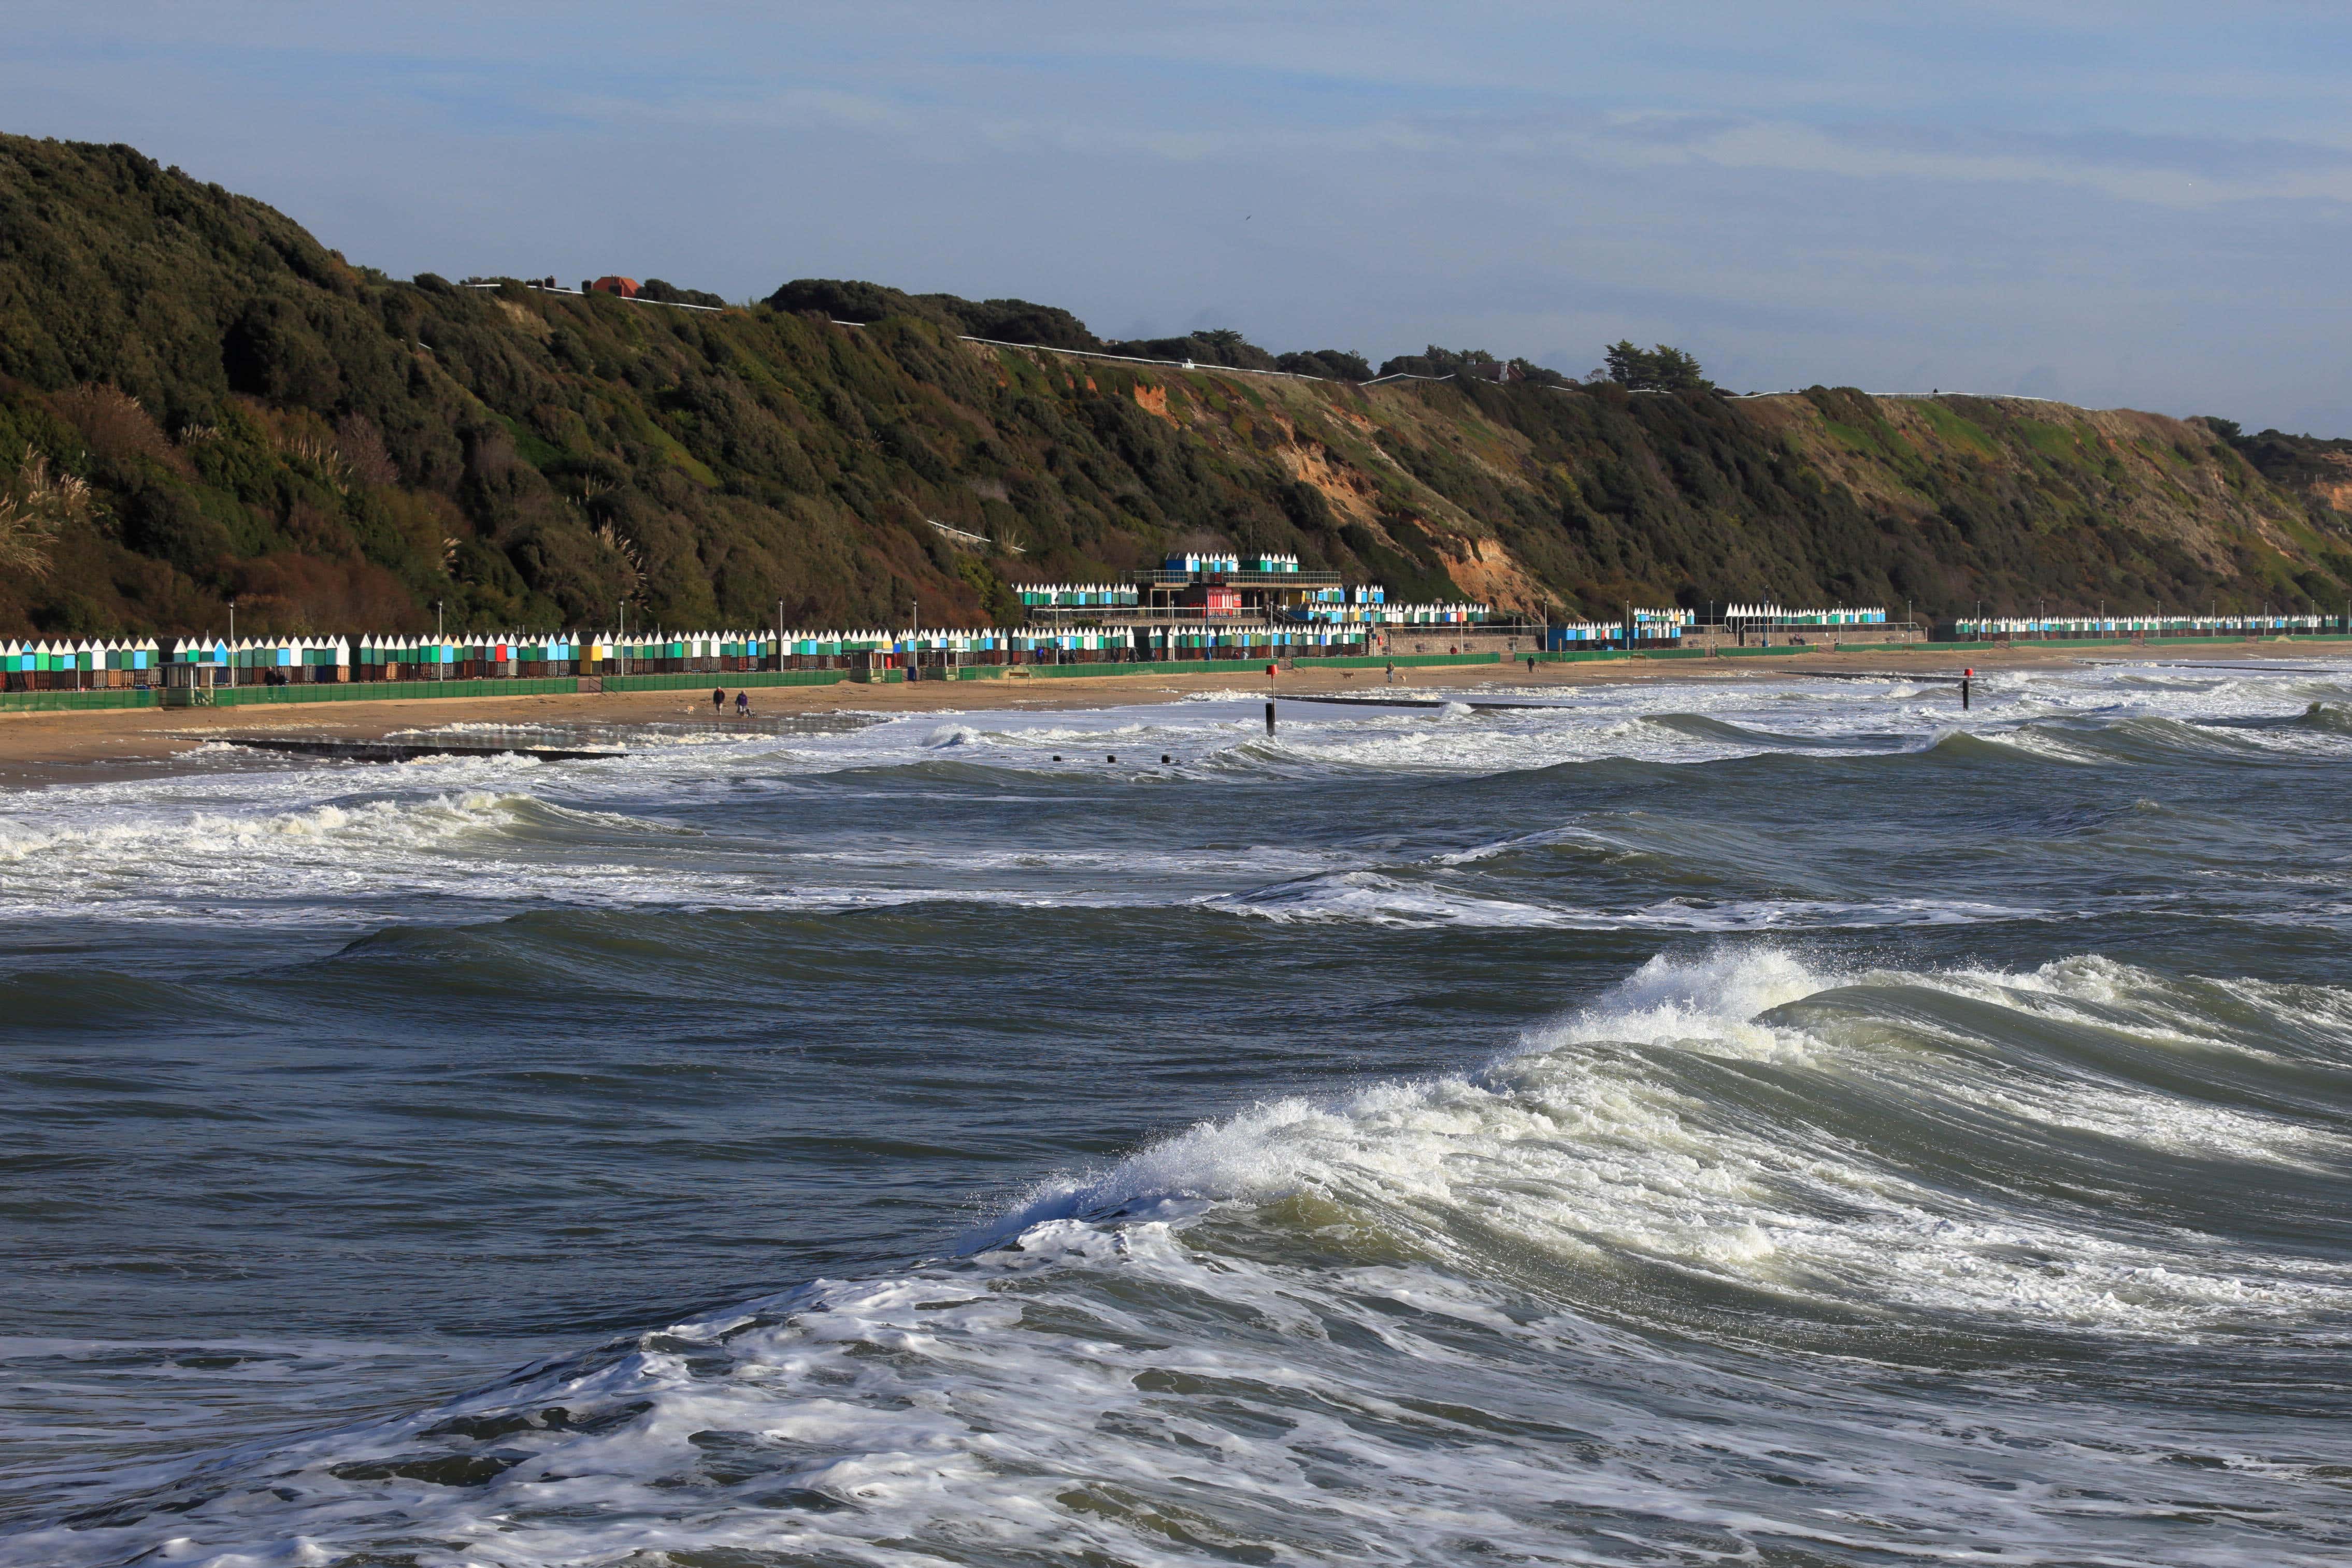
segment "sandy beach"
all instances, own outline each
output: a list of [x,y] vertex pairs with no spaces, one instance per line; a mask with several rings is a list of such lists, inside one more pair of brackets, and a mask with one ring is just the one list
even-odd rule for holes
[[[455,726],[551,727],[694,723],[735,726],[732,710],[714,720],[707,690],[608,694],[382,700],[197,710],[133,709],[0,715],[0,789],[34,789],[172,770],[178,758],[225,737],[245,733],[367,741]],[[1916,675],[1958,675],[1966,667],[1994,682],[2006,671],[2082,663],[2271,662],[2319,657],[2342,646],[2280,642],[2160,649],[1986,649],[1966,654],[1895,647],[1811,652],[1784,659],[1645,660],[1538,665],[1531,674],[1523,663],[1399,669],[1397,687],[1469,695],[1485,688],[1577,687],[1647,681],[1792,681],[1881,670]],[[1261,665],[1238,664],[1230,671],[1192,674],[1145,674],[1066,678],[753,688],[753,717],[850,712],[887,714],[1079,708],[1176,701],[1199,691],[1242,691],[1298,696],[1349,695],[1382,689],[1380,670],[1297,669],[1269,679]]]

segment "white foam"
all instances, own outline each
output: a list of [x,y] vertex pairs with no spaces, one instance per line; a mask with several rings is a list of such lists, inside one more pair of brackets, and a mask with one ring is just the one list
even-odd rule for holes
[[[1726,1111],[1654,1057],[1657,1051],[1802,1066],[1832,1076],[1855,1072],[1931,1096],[1939,1086],[1911,1054],[1887,1057],[1769,1020],[1765,1014],[1844,984],[1783,952],[1748,950],[1699,963],[1654,958],[1605,998],[1529,1039],[1525,1050],[1474,1078],[1375,1086],[1336,1104],[1283,1101],[1181,1134],[1112,1170],[1042,1191],[1010,1223],[1110,1210],[1168,1198],[1253,1201],[1304,1193],[1359,1211],[1424,1210],[1433,1217],[1430,1244],[1463,1214],[1539,1254],[1586,1265],[1636,1260],[1799,1299],[2003,1317],[2173,1338],[2244,1314],[2306,1315],[2352,1307],[2352,1277],[2285,1266],[2242,1267],[2187,1238],[2178,1249],[2123,1239],[2058,1215],[1997,1213],[1885,1161],[1865,1146],[1787,1141]],[[1998,1107],[2046,1125],[2082,1125],[2171,1148],[2262,1150],[2261,1158],[2292,1160],[2338,1146],[2332,1135],[2219,1107],[2190,1109],[2160,1089],[2053,1083],[2020,1073],[2002,1081]],[[1968,990],[1975,978],[1874,973],[1851,982]],[[1982,1106],[1995,1103],[1974,1080],[1940,1085]]]
[[1207,906],[1223,912],[1277,922],[1347,921],[1401,926],[1437,926],[1441,925],[1562,927],[1584,923],[1564,912],[1503,899],[1483,898],[1432,885],[1412,886],[1372,871],[1349,871],[1204,900]]
[[[2164,978],[2090,956],[2022,975],[1826,971],[1796,954],[1752,946],[1697,959],[1655,958],[1476,1073],[1272,1102],[1174,1134],[1102,1171],[1050,1183],[973,1240],[971,1255],[879,1280],[825,1281],[673,1325],[610,1354],[541,1372],[425,1411],[253,1446],[149,1492],[173,1510],[0,1536],[0,1563],[93,1568],[140,1554],[201,1564],[329,1561],[362,1550],[510,1568],[687,1553],[895,1563],[1074,1556],[1171,1565],[1206,1551],[1296,1563],[1452,1561],[1466,1538],[1497,1556],[1552,1563],[1963,1557],[1992,1540],[2016,1563],[2322,1563],[2331,1550],[2307,1506],[2312,1466],[2352,1459],[2352,1437],[2311,1422],[2273,1442],[2218,1410],[2084,1395],[2066,1377],[1947,1376],[1923,1399],[1913,1374],[1866,1358],[1924,1330],[2157,1346],[2289,1332],[2309,1351],[2340,1343],[2352,1286],[2341,1264],[2154,1228],[2095,1228],[2074,1205],[1957,1186],[1888,1148],[1826,1134],[1808,1113],[1852,1084],[1912,1101],[2173,1145],[2182,1134],[2114,1080],[2053,1108],[2027,1061],[1945,1050],[1915,998],[2057,998],[2076,1006],[2157,1006]],[[2351,1016],[2352,996],[2253,991],[2264,1016]],[[1740,1337],[1780,1310],[1809,1313],[1829,1349]],[[1674,1319],[1677,1282],[1743,1294],[1751,1311]],[[2195,1458],[2200,1523],[2184,1536],[2170,1465]],[[506,1468],[461,1484],[417,1468],[471,1453]],[[2212,1138],[2260,1137],[2263,1120],[2222,1106]],[[1614,1325],[1654,1312],[1675,1331],[1654,1338]]]
[[[946,855],[925,884],[912,887],[921,856],[896,846],[796,846],[765,829],[677,855],[647,850],[687,813],[812,790],[860,790],[843,773],[955,764],[1021,776],[1051,800],[1087,781],[1238,787],[1328,778],[1464,776],[1619,760],[1704,767],[1778,751],[1849,755],[1922,749],[1963,727],[2004,745],[2084,764],[2116,765],[2097,729],[2140,719],[2291,718],[2352,688],[2343,678],[2226,673],[2216,678],[2083,667],[2000,675],[1965,720],[1942,693],[1895,684],[1685,678],[1544,693],[1545,708],[1482,712],[1287,706],[1274,737],[1263,734],[1261,693],[1131,709],[908,716],[840,736],[695,734],[689,746],[635,746],[633,755],[554,768],[516,757],[428,759],[395,768],[297,765],[212,771],[0,797],[0,915],[47,919],[68,911],[156,921],[204,907],[322,927],[382,919],[389,900],[414,894],[495,902],[824,910],[931,897],[1098,906],[1197,903],[1252,918],[1416,925],[1738,932],[1963,923],[2049,915],[2050,910],[2004,900],[1765,894],[1733,883],[1721,895],[1570,902],[1556,891],[1529,894],[1515,873],[1480,881],[1479,864],[1549,845],[1594,852],[1604,862],[1678,852],[1579,821],[1405,862],[1367,850],[1294,857],[1181,841],[1139,852],[1045,843]],[[2346,737],[2291,727],[2180,730],[2180,742],[2250,761],[2319,755]],[[898,779],[872,785],[907,802],[961,800],[974,787],[959,776],[919,796]],[[2302,903],[2297,921],[2352,920]]]
[[[1864,901],[1821,899],[1664,899],[1635,908],[1563,907],[1488,895],[1446,883],[1410,880],[1368,869],[1349,869],[1202,899],[1203,905],[1223,913],[1281,923],[1344,922],[1402,927],[1521,927],[1573,930],[1636,930],[1715,932],[1851,929],[1898,925],[1963,925],[2034,917],[2042,911],[1976,901],[1900,898]],[[1433,857],[1439,866],[1475,861],[1500,849]]]

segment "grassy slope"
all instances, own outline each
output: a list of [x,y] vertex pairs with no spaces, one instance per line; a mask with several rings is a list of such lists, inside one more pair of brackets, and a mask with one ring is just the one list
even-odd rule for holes
[[[1454,382],[1371,387],[1122,366],[961,342],[934,320],[908,316],[854,329],[762,307],[712,315],[535,293],[394,282],[348,264],[268,207],[158,168],[129,150],[0,137],[0,479],[29,451],[91,484],[91,504],[67,524],[47,583],[0,582],[0,632],[157,630],[218,624],[220,601],[237,595],[241,627],[428,626],[436,599],[463,624],[608,621],[617,600],[667,625],[767,622],[896,622],[917,596],[929,622],[1006,614],[1005,578],[1094,577],[1142,563],[1187,535],[1294,551],[1415,597],[1464,596],[1597,613],[1624,600],[1889,602],[1951,615],[1973,603],[2110,605],[2341,597],[2352,571],[2352,538],[2324,487],[2267,478],[2202,424],[2021,402],[1874,400],[1845,390],[1741,402]],[[962,550],[926,518],[1023,548]]]

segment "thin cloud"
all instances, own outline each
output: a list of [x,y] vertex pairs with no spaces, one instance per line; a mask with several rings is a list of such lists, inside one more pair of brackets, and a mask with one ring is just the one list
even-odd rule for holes
[[1276,347],[1353,346],[1377,357],[1437,341],[1530,354],[1580,371],[1615,337],[1686,343],[1738,385],[2010,386],[2047,372],[2082,398],[2352,430],[2338,258],[2352,243],[2352,141],[2340,114],[2352,14],[2317,5],[2105,0],[1899,10],[1855,0],[1661,0],[1654,5],[1493,0],[1443,13],[1396,0],[971,5],[924,0],[682,0],[667,7],[514,0],[352,9],[281,1],[17,0],[0,76],[6,130],[119,141],[283,206],[352,256],[394,271],[654,274],[743,298],[794,275],[865,276],[925,288],[1050,299],[1110,328],[1218,319]]

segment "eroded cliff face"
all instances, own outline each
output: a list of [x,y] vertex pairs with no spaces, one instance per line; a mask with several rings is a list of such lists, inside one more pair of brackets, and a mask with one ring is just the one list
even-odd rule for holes
[[1229,455],[1261,444],[1293,482],[1312,489],[1339,529],[1361,529],[1378,551],[1421,559],[1465,595],[1519,607],[1601,608],[1633,596],[1690,603],[1742,597],[1908,601],[1942,614],[1973,602],[2180,603],[2218,594],[2329,600],[2352,569],[2345,502],[2352,494],[2352,452],[2311,453],[2297,474],[2267,477],[2208,423],[2129,411],[2088,411],[2033,400],[1875,398],[1843,388],[1741,400],[1462,382],[1353,388],[1267,382],[1204,399],[1154,371],[1130,389],[1139,404]]
[[2251,466],[2279,489],[2300,501],[2315,529],[2325,536],[2340,517],[2352,515],[2352,440],[2316,438],[2266,430],[2252,437],[2233,437],[2231,446]]
[[[1096,578],[1144,564],[1187,538],[1290,551],[1412,599],[1468,598],[1556,616],[1753,598],[1901,605],[1944,616],[1972,605],[2340,601],[2352,579],[2352,456],[2334,443],[2226,442],[2206,423],[2015,400],[1882,400],[1839,388],[1748,401],[1476,382],[1352,383],[1142,365],[971,342],[928,314],[849,326],[764,306],[708,312],[527,289],[396,282],[345,263],[278,213],[117,149],[0,138],[0,476],[17,498],[68,478],[84,488],[58,516],[48,579],[0,581],[0,632],[169,631],[219,623],[221,601],[238,596],[240,626],[287,630],[427,625],[436,599],[475,624],[583,624],[614,612],[689,623],[891,620],[919,599],[927,620],[978,622],[1013,613],[1008,580]],[[929,526],[935,521],[996,542],[974,548]]]

